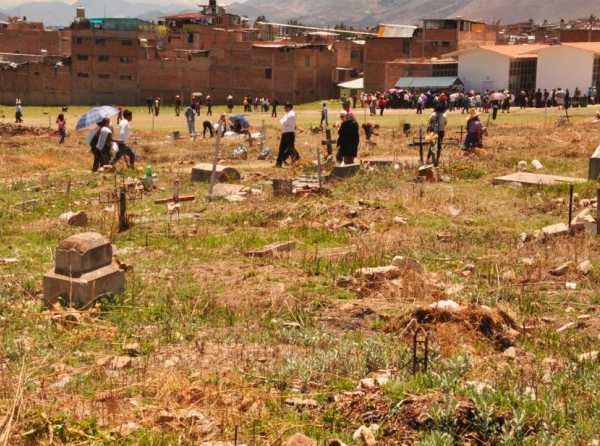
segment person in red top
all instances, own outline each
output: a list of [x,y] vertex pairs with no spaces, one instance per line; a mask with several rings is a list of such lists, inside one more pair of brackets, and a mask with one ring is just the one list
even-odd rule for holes
[[58,116],[56,123],[57,124],[59,137],[60,137],[59,144],[63,144],[65,142],[66,134],[66,120],[64,116],[61,112]]
[[383,96],[379,99],[378,104],[380,111],[380,116],[383,116],[385,108],[386,108],[387,104],[387,102],[386,100]]

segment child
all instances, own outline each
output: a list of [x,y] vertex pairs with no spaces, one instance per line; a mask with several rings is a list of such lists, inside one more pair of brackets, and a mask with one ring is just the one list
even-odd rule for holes
[[467,121],[467,133],[464,146],[464,151],[468,154],[473,153],[477,147],[482,147],[482,137],[483,129],[482,124],[479,119],[479,114],[475,109],[471,108],[468,112],[470,116]]
[[60,137],[59,144],[64,144],[66,136],[66,120],[64,116],[61,112],[58,116],[56,123],[57,124],[59,137]]

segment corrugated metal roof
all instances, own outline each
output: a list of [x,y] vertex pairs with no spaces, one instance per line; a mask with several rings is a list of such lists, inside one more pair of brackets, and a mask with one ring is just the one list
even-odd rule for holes
[[346,89],[355,90],[363,90],[364,88],[364,78],[359,78],[357,79],[356,79],[338,84],[338,87]]
[[448,88],[457,85],[462,85],[462,81],[457,77],[403,77],[395,85],[396,88],[411,88],[409,89],[419,88],[423,89],[428,88]]

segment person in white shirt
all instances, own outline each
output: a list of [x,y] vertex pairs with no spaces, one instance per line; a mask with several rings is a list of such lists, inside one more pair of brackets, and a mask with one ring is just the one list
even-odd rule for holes
[[123,113],[123,118],[119,124],[119,139],[117,142],[118,150],[112,158],[110,164],[115,165],[121,157],[126,156],[126,161],[129,168],[134,168],[136,155],[135,153],[129,145],[130,131],[130,123],[133,119],[131,110],[125,110]]
[[91,150],[94,156],[92,171],[95,172],[102,166],[108,163],[110,156],[110,149],[112,145],[112,131],[109,126],[110,122],[107,117],[98,123],[98,129],[90,142]]
[[300,159],[300,155],[295,148],[296,116],[291,103],[286,103],[284,109],[286,113],[280,121],[282,132],[278,156],[276,164],[276,167],[281,168],[288,158],[292,157],[292,161],[296,161]]

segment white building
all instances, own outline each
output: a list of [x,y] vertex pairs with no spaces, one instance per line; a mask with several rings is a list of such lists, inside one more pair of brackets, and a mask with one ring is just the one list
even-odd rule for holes
[[557,88],[569,89],[572,94],[577,87],[586,95],[590,85],[600,89],[600,42],[574,42],[550,46],[537,50],[538,60],[537,87],[543,89],[551,90]]
[[536,85],[537,61],[537,51],[543,49],[547,45],[491,45],[459,50],[448,55],[458,59],[458,76],[465,85],[465,90],[474,90],[478,92],[509,89],[512,93],[524,90],[530,91],[535,89]]

